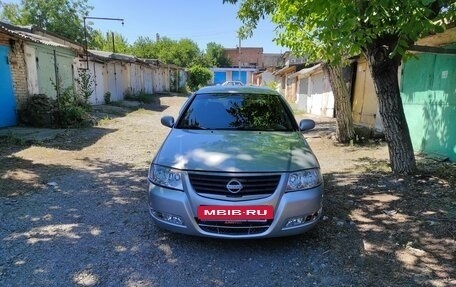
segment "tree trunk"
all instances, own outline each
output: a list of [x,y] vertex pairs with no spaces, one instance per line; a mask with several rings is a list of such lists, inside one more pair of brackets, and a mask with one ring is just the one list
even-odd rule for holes
[[389,154],[392,171],[395,173],[402,173],[409,174],[415,172],[416,168],[416,164],[408,126],[406,121],[399,89],[398,76],[398,68],[402,58],[398,55],[392,58],[389,56],[397,42],[397,37],[393,36],[386,37],[381,37],[364,50],[372,76],[379,103],[379,111],[382,118],[385,131],[385,135],[389,150]]
[[355,134],[353,125],[352,114],[352,109],[351,105],[350,94],[342,76],[342,67],[339,65],[334,65],[326,62],[323,66],[323,70],[329,79],[334,96],[335,101],[336,121],[337,121],[336,136],[337,141],[344,143],[348,143],[353,139]]

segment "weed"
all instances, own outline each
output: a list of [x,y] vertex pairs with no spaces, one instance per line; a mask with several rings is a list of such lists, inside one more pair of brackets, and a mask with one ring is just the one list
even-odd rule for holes
[[83,69],[79,69],[78,76],[79,76],[76,80],[76,81],[78,85],[79,96],[83,99],[84,103],[88,104],[88,99],[92,94],[94,90],[93,88],[94,84],[94,82],[91,75],[88,71],[88,70]]
[[124,92],[124,96],[125,100],[130,100],[137,101],[148,104],[153,103],[155,100],[154,95],[146,92],[142,90],[138,92],[135,92],[130,88]]
[[109,91],[105,93],[104,96],[104,103],[106,104],[110,104],[111,102],[111,94]]
[[108,115],[106,115],[98,121],[98,125],[102,126],[107,124],[108,122],[112,120],[112,118]]
[[10,130],[9,130],[7,135],[5,139],[5,143],[8,145],[24,146],[26,144],[24,140],[14,135],[14,133]]

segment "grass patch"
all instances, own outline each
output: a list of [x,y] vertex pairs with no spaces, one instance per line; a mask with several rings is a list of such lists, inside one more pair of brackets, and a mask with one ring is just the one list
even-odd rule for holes
[[18,137],[11,131],[8,131],[8,134],[5,136],[0,136],[0,141],[5,144],[8,145],[22,146],[26,145],[26,141],[25,140]]
[[355,170],[359,170],[366,173],[389,173],[391,172],[391,168],[390,163],[386,160],[381,160],[375,159],[368,157],[362,157],[357,160],[361,164],[357,164]]
[[125,93],[125,100],[139,101],[139,102],[147,104],[151,104],[156,102],[157,100],[155,95],[153,94],[147,93],[143,91],[138,91],[140,92],[129,92]]

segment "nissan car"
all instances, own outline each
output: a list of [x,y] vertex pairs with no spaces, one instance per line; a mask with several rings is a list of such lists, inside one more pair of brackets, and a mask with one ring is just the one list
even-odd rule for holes
[[314,128],[315,122],[308,119],[301,120],[298,124],[289,105],[280,93],[268,88],[239,86],[213,86],[203,88],[192,94],[182,107],[177,117],[163,116],[160,122],[171,130],[153,159],[148,172],[149,190],[149,210],[154,223],[161,228],[174,232],[199,236],[234,239],[280,237],[299,234],[307,231],[317,224],[322,214],[323,182],[319,164],[304,136],[304,132]]

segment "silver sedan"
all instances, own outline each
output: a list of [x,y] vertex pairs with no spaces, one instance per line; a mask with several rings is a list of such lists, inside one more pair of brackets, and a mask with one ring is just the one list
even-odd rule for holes
[[159,227],[175,232],[200,236],[224,238],[261,238],[293,235],[305,232],[316,225],[322,215],[323,182],[318,162],[302,133],[316,126],[312,120],[302,120],[298,125],[289,106],[280,94],[268,88],[214,86],[201,89],[192,95],[183,106],[177,120],[170,116],[163,117],[161,123],[172,129],[152,161],[149,171],[149,210],[154,221]]

